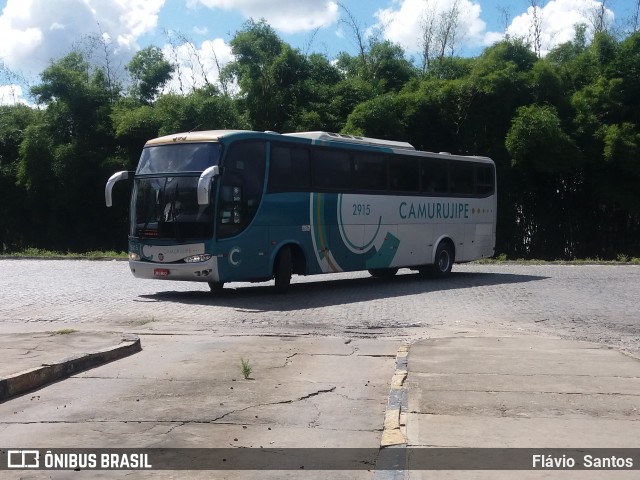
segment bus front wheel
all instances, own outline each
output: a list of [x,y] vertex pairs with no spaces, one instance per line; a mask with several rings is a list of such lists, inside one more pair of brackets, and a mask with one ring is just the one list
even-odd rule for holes
[[276,293],[286,293],[289,289],[292,273],[292,268],[293,266],[291,249],[288,247],[283,247],[278,254],[275,261],[274,271],[275,289]]
[[208,284],[212,293],[218,293],[222,292],[224,286],[224,282],[208,282]]

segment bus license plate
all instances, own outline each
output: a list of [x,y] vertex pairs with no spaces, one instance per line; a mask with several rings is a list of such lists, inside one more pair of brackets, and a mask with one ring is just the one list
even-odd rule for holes
[[155,269],[154,270],[154,276],[159,277],[167,277],[169,274],[169,270],[167,269],[161,268],[157,268]]

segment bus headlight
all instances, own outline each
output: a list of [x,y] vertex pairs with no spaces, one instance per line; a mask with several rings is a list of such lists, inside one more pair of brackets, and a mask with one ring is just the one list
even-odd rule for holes
[[210,259],[212,255],[208,254],[198,254],[200,255],[195,255],[188,257],[184,258],[184,262],[189,263],[193,263],[204,262]]
[[130,261],[139,261],[140,259],[140,255],[137,253],[133,252],[129,252],[128,256]]

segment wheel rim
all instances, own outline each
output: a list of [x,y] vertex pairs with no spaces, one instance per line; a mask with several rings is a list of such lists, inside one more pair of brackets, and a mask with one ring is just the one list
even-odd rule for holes
[[441,272],[445,272],[448,271],[450,263],[450,259],[449,254],[447,250],[443,250],[440,254],[440,255],[438,259],[438,267]]

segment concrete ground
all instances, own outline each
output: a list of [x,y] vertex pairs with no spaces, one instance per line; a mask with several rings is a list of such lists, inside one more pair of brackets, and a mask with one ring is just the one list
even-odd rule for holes
[[[598,454],[630,456],[638,469],[638,358],[640,354],[640,267],[631,265],[457,265],[450,278],[434,281],[404,270],[391,280],[371,279],[365,271],[295,278],[289,295],[273,295],[270,284],[233,284],[220,295],[211,295],[206,285],[132,278],[126,262],[0,260],[0,479],[187,478],[300,478],[327,479],[504,478],[638,478],[635,471],[524,470],[534,455],[582,455],[590,448],[607,447]],[[244,468],[197,470],[203,452],[173,459],[192,470],[112,471],[6,471],[7,448],[20,448],[199,447],[211,461],[213,447],[224,453],[224,461]],[[273,463],[260,470],[248,470],[248,456],[272,447]],[[268,470],[293,457],[291,447],[300,448],[293,460],[307,469]],[[352,463],[336,471],[315,469],[316,463],[345,461]],[[240,370],[241,359],[249,361],[253,371],[245,381]],[[373,471],[388,459],[398,460],[402,467]]]
[[[73,478],[369,478],[383,479],[460,478],[584,478],[585,471],[509,471],[506,450],[489,451],[494,470],[465,471],[465,456],[451,458],[446,470],[434,470],[422,448],[520,448],[536,450],[562,448],[574,450],[605,448],[634,457],[635,471],[590,471],[588,478],[637,478],[640,461],[640,360],[595,344],[540,337],[459,337],[422,340],[409,345],[393,339],[348,339],[332,337],[217,337],[206,335],[142,335],[142,352],[128,351],[134,339],[111,333],[66,331],[3,335],[0,342],[3,355],[1,384],[10,384],[19,372],[44,370],[52,364],[62,365],[99,352],[118,352],[101,366],[71,373],[45,386],[33,383],[32,390],[0,401],[0,435],[3,448],[259,448],[362,448],[360,464],[347,471],[233,471],[73,472]],[[408,468],[374,472],[380,444],[388,448],[407,448]],[[70,478],[70,471],[2,472],[1,478]],[[247,360],[252,369],[248,379],[243,378],[241,360]],[[32,382],[42,382],[42,376],[31,374]]]
[[[407,385],[408,407],[406,424],[407,444],[412,447],[503,448],[533,449],[525,454],[525,461],[531,461],[534,454],[546,453],[542,449],[569,449],[579,465],[586,449],[612,449],[606,455],[633,456],[635,471],[539,471],[517,472],[518,478],[638,478],[640,464],[640,360],[605,347],[587,343],[539,337],[491,337],[486,338],[445,338],[422,341],[409,348]],[[409,461],[410,479],[432,478],[505,479],[514,478],[514,471],[438,471],[436,477],[432,471],[418,470],[423,461],[417,452]],[[499,469],[508,465],[510,452],[496,452],[491,462]],[[592,454],[605,454],[596,450]]]
[[[371,478],[377,457],[389,388],[389,374],[392,370],[399,342],[390,340],[356,340],[320,337],[217,337],[205,335],[141,335],[142,351],[5,401],[0,406],[0,436],[9,448],[259,448],[363,448],[353,471],[333,472],[331,478]],[[35,366],[29,355],[20,355],[20,343],[25,353],[44,341],[52,358],[69,357],[69,335],[21,335],[14,337],[11,362],[17,370],[28,370]],[[75,478],[96,478],[96,474],[112,478],[265,478],[265,472],[247,470],[240,472],[166,472],[94,471],[72,472]],[[71,472],[35,471],[28,478],[67,478]],[[267,478],[299,478],[299,472],[268,472]],[[113,336],[96,333],[93,344],[97,346],[101,337],[107,346],[113,343]],[[241,359],[248,361],[253,370],[246,380],[241,372]],[[26,478],[16,472],[0,472],[0,478]],[[304,472],[308,478],[326,477],[327,471]],[[9,342],[12,335],[4,335],[3,342]]]

